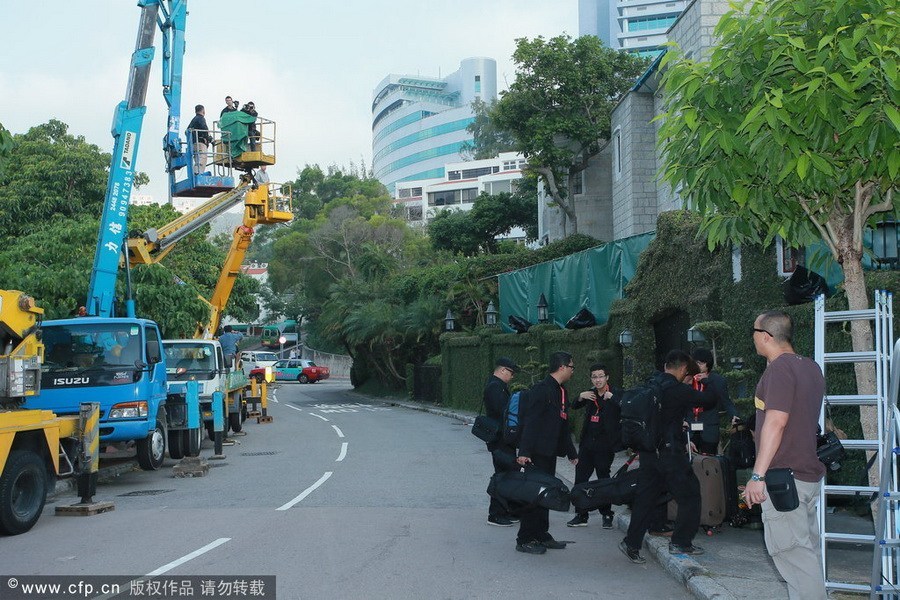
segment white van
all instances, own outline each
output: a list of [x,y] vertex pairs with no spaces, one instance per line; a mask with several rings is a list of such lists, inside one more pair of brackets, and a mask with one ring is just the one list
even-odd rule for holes
[[249,375],[251,369],[263,367],[272,366],[279,360],[276,353],[268,351],[244,351],[240,353],[240,358],[242,365],[242,369],[245,375]]

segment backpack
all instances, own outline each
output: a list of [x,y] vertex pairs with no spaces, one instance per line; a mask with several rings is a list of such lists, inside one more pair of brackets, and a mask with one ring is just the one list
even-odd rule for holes
[[756,458],[756,450],[754,441],[751,432],[744,427],[738,427],[731,434],[725,453],[731,461],[734,467],[738,469],[745,469],[753,466]]
[[660,440],[660,428],[659,417],[663,387],[659,377],[653,377],[641,386],[625,391],[621,401],[621,425],[622,445],[636,451],[656,451]]
[[512,446],[517,447],[521,436],[521,430],[522,420],[521,409],[525,402],[525,392],[523,389],[512,394],[504,411],[503,420],[503,440],[505,444]]

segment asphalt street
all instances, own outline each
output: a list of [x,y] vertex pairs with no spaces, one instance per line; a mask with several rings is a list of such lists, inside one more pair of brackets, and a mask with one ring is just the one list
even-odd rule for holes
[[[53,506],[77,502],[75,494],[56,498],[29,534],[0,539],[5,575],[220,575],[276,575],[278,599],[412,598],[691,598],[690,594],[651,560],[641,566],[630,564],[616,547],[622,535],[618,530],[601,530],[597,521],[586,528],[566,528],[570,514],[551,513],[551,532],[557,539],[571,541],[568,548],[536,556],[515,552],[515,528],[488,527],[486,485],[493,468],[484,446],[461,421],[365,399],[353,393],[345,382],[329,381],[317,384],[286,383],[275,386],[269,410],[275,421],[264,425],[249,420],[233,446],[225,446],[226,460],[214,461],[206,478],[173,478],[170,459],[158,473],[131,471],[100,485],[96,499],[114,501],[115,511],[90,517],[56,517]],[[204,439],[202,457],[212,456],[212,443]]]

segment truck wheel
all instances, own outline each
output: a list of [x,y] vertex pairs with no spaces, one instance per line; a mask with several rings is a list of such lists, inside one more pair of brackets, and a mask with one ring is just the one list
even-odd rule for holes
[[31,529],[41,515],[46,499],[48,483],[46,466],[38,453],[27,450],[15,450],[10,453],[4,470],[0,478],[0,533],[10,535],[18,535]]
[[301,373],[298,377],[298,382],[302,383],[304,384],[309,382],[309,377],[305,374]]
[[200,455],[201,441],[202,434],[200,428],[195,428],[182,431],[185,442],[186,455],[192,457],[196,457]]
[[228,418],[228,424],[231,430],[236,433],[242,431],[242,423],[240,411],[235,413],[229,413]]
[[182,459],[185,455],[184,430],[170,430],[167,435],[168,441],[168,450],[170,458],[174,460]]
[[166,446],[166,427],[165,420],[158,415],[156,421],[155,427],[147,437],[136,441],[137,457],[138,463],[143,470],[150,471],[158,470],[164,462]]

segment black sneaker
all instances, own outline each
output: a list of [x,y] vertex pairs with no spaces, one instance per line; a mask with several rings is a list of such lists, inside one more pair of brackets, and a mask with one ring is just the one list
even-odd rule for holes
[[588,522],[588,514],[577,514],[574,518],[567,522],[567,527],[583,527],[587,526]]
[[601,525],[603,529],[613,529],[613,516],[615,516],[611,514],[609,515],[603,515],[602,518],[602,525]]
[[532,554],[543,554],[547,552],[547,548],[539,542],[535,541],[532,541],[524,543],[517,543],[516,550],[520,552]]
[[502,517],[488,517],[487,524],[502,527],[511,527],[513,524],[512,520]]
[[628,558],[632,563],[637,564],[644,564],[646,561],[641,555],[639,551],[635,549],[630,548],[624,539],[619,544],[619,548]]
[[543,546],[548,549],[565,549],[567,545],[567,542],[562,542],[556,540],[552,538],[538,542]]
[[669,543],[668,549],[670,554],[678,554],[693,555],[695,556],[704,554],[705,550],[698,546],[692,544],[687,546],[671,543]]

